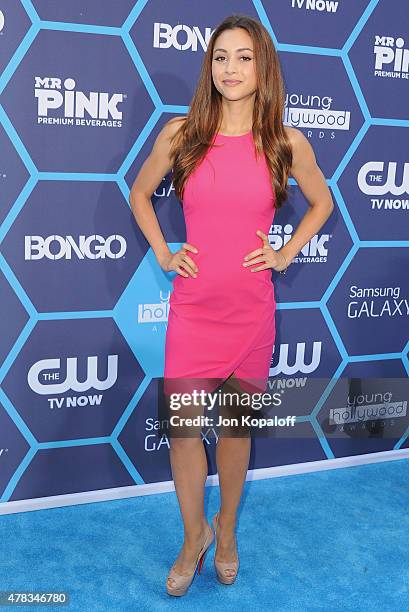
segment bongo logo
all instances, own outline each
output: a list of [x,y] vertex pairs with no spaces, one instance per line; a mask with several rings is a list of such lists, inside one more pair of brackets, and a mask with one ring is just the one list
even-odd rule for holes
[[52,235],[45,238],[38,235],[33,235],[29,236],[25,236],[25,260],[40,260],[46,258],[52,261],[62,259],[70,260],[74,256],[79,259],[117,259],[124,256],[126,252],[127,245],[125,238],[119,235],[112,235],[106,238],[99,235],[93,235],[89,236],[81,235],[76,239],[71,235],[66,236]]
[[[394,196],[409,195],[409,162],[402,163],[393,161],[386,163],[382,161],[369,161],[360,168],[357,179],[358,185],[362,193],[371,196],[383,196],[387,194]],[[407,209],[409,208],[409,199],[402,199],[374,200],[373,203],[379,207],[392,208],[401,207]],[[399,181],[398,177],[402,177]]]
[[7,448],[0,448],[0,457],[1,457],[7,453],[9,449]]
[[404,48],[405,43],[404,39],[400,37],[396,38],[385,36],[380,36],[376,35],[374,47],[375,61],[375,65],[374,76],[379,77],[409,79],[409,49]]
[[43,77],[35,76],[34,95],[38,102],[37,112],[40,123],[47,123],[49,117],[53,125],[58,119],[55,111],[62,110],[61,124],[73,126],[75,118],[75,125],[91,125],[96,127],[107,126],[119,127],[123,124],[117,122],[122,120],[122,111],[118,109],[118,105],[126,99],[127,95],[120,93],[108,94],[110,93],[92,91],[88,93],[76,90],[76,83],[74,79],[68,77],[63,81],[57,77]]
[[177,25],[172,27],[171,25],[163,23],[154,23],[153,44],[153,48],[167,49],[171,47],[180,51],[198,51],[199,46],[201,50],[206,51],[212,32],[211,27],[205,27],[203,34],[198,26]]
[[160,292],[160,303],[144,303],[138,305],[138,323],[147,323],[154,324],[160,322],[166,322],[168,318],[169,308],[170,308],[169,304],[170,296],[171,292],[169,290],[165,296],[161,290]]
[[284,123],[291,126],[314,129],[346,130],[350,130],[350,118],[351,112],[346,110],[336,110],[332,109],[333,97],[314,95],[293,93],[291,94],[286,94],[284,114]]
[[0,9],[0,32],[2,31],[4,26],[5,20],[3,12]]
[[[304,374],[310,374],[319,368],[322,349],[322,342],[313,342],[312,354],[310,362],[306,363],[306,342],[298,342],[296,346],[295,358],[290,357],[289,344],[280,344],[279,351],[279,357],[277,365],[274,367],[270,367],[269,376],[277,376],[281,374],[292,376],[299,373]],[[272,352],[274,353],[276,349],[276,344]]]
[[35,393],[42,395],[48,395],[51,393],[62,394],[68,391],[82,392],[87,391],[93,388],[97,390],[106,390],[110,388],[116,383],[118,375],[118,355],[113,354],[107,356],[107,377],[101,381],[98,377],[98,356],[87,356],[87,372],[85,380],[78,380],[78,357],[68,357],[65,361],[65,375],[61,375],[61,358],[55,358],[45,359],[35,362],[29,369],[27,380],[30,387]]
[[323,12],[334,13],[338,11],[339,2],[332,0],[291,0],[291,7],[300,9],[304,8],[307,10]]

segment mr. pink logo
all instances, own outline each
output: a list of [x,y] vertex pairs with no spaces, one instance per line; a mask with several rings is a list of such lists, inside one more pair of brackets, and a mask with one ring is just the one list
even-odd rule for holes
[[[38,116],[46,118],[51,117],[54,119],[63,117],[69,119],[73,118],[82,119],[87,115],[93,119],[103,121],[122,120],[122,111],[118,110],[118,104],[123,102],[127,94],[117,93],[110,94],[106,92],[99,92],[91,91],[87,93],[75,89],[77,84],[73,78],[66,78],[63,82],[60,78],[54,77],[42,77],[36,76],[34,93],[35,97],[38,101]],[[62,113],[55,113],[61,109]]]

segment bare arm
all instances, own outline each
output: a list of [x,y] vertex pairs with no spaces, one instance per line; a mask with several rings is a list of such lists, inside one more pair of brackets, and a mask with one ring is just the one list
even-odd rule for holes
[[314,152],[308,140],[300,130],[293,128],[287,128],[293,150],[293,162],[291,170],[291,175],[297,182],[309,204],[309,208],[297,227],[291,239],[280,249],[280,253],[284,255],[288,265],[307,243],[320,229],[325,223],[334,209],[334,205],[331,194],[321,170],[317,164]]
[[195,278],[198,267],[186,251],[198,252],[195,247],[186,242],[176,253],[172,253],[166,243],[151,201],[151,196],[162,180],[171,169],[174,161],[170,158],[170,140],[173,135],[180,127],[182,123],[179,119],[186,119],[182,116],[172,119],[166,123],[157,137],[151,152],[143,164],[132,186],[129,198],[131,209],[140,228],[155,254],[158,262],[162,269],[167,272],[173,270],[185,277],[191,276]]
[[162,129],[156,139],[151,152],[142,165],[130,191],[129,202],[136,221],[155,254],[157,259],[160,264],[170,256],[171,252],[166,243],[151,201],[151,196],[166,175],[172,169],[172,161],[169,156],[170,144],[170,138],[180,126],[181,122],[174,120],[169,120]]

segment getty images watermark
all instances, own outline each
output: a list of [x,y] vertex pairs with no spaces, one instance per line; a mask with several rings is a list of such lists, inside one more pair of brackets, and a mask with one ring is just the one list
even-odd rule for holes
[[239,416],[220,414],[216,416],[204,414],[200,414],[185,416],[178,414],[170,414],[169,423],[172,427],[254,427],[260,428],[271,427],[282,427],[295,426],[296,416],[292,415],[281,417],[275,415],[271,417],[252,416],[249,411],[261,411],[267,407],[282,405],[281,393],[248,393],[244,391],[236,392],[223,391],[211,392],[195,389],[190,392],[178,393],[174,392],[169,395],[169,410],[186,412],[186,408],[193,409],[197,408],[208,412],[217,408],[221,409],[231,407],[237,413],[237,408],[245,409],[245,414],[239,409]]
[[347,440],[353,449],[361,450],[359,438],[367,439],[365,445],[372,444],[375,449],[381,437],[385,442],[385,448],[393,448],[397,440],[405,441],[409,427],[409,377],[321,377],[306,376],[296,379],[292,377],[269,377],[265,386],[263,380],[241,378],[228,380],[197,378],[159,379],[155,425],[156,436],[195,437],[203,435],[203,430],[208,430],[210,436],[240,437],[244,436],[280,438],[284,440],[316,440],[320,433],[329,441],[336,439]]

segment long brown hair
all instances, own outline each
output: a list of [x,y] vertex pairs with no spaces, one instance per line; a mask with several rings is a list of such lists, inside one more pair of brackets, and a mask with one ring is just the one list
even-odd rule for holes
[[187,178],[204,157],[222,121],[222,104],[221,95],[214,85],[212,75],[212,62],[214,45],[217,38],[223,31],[238,28],[244,28],[251,37],[254,46],[257,86],[253,111],[253,136],[257,156],[264,151],[276,196],[275,207],[280,208],[288,196],[287,183],[292,161],[291,146],[283,125],[283,116],[285,101],[285,89],[278,56],[272,40],[266,28],[258,21],[248,16],[235,14],[225,18],[214,31],[210,38],[209,44],[205,54],[198,85],[187,114],[180,128],[172,137],[170,155],[173,159],[172,180],[177,197],[182,200],[185,185]]

